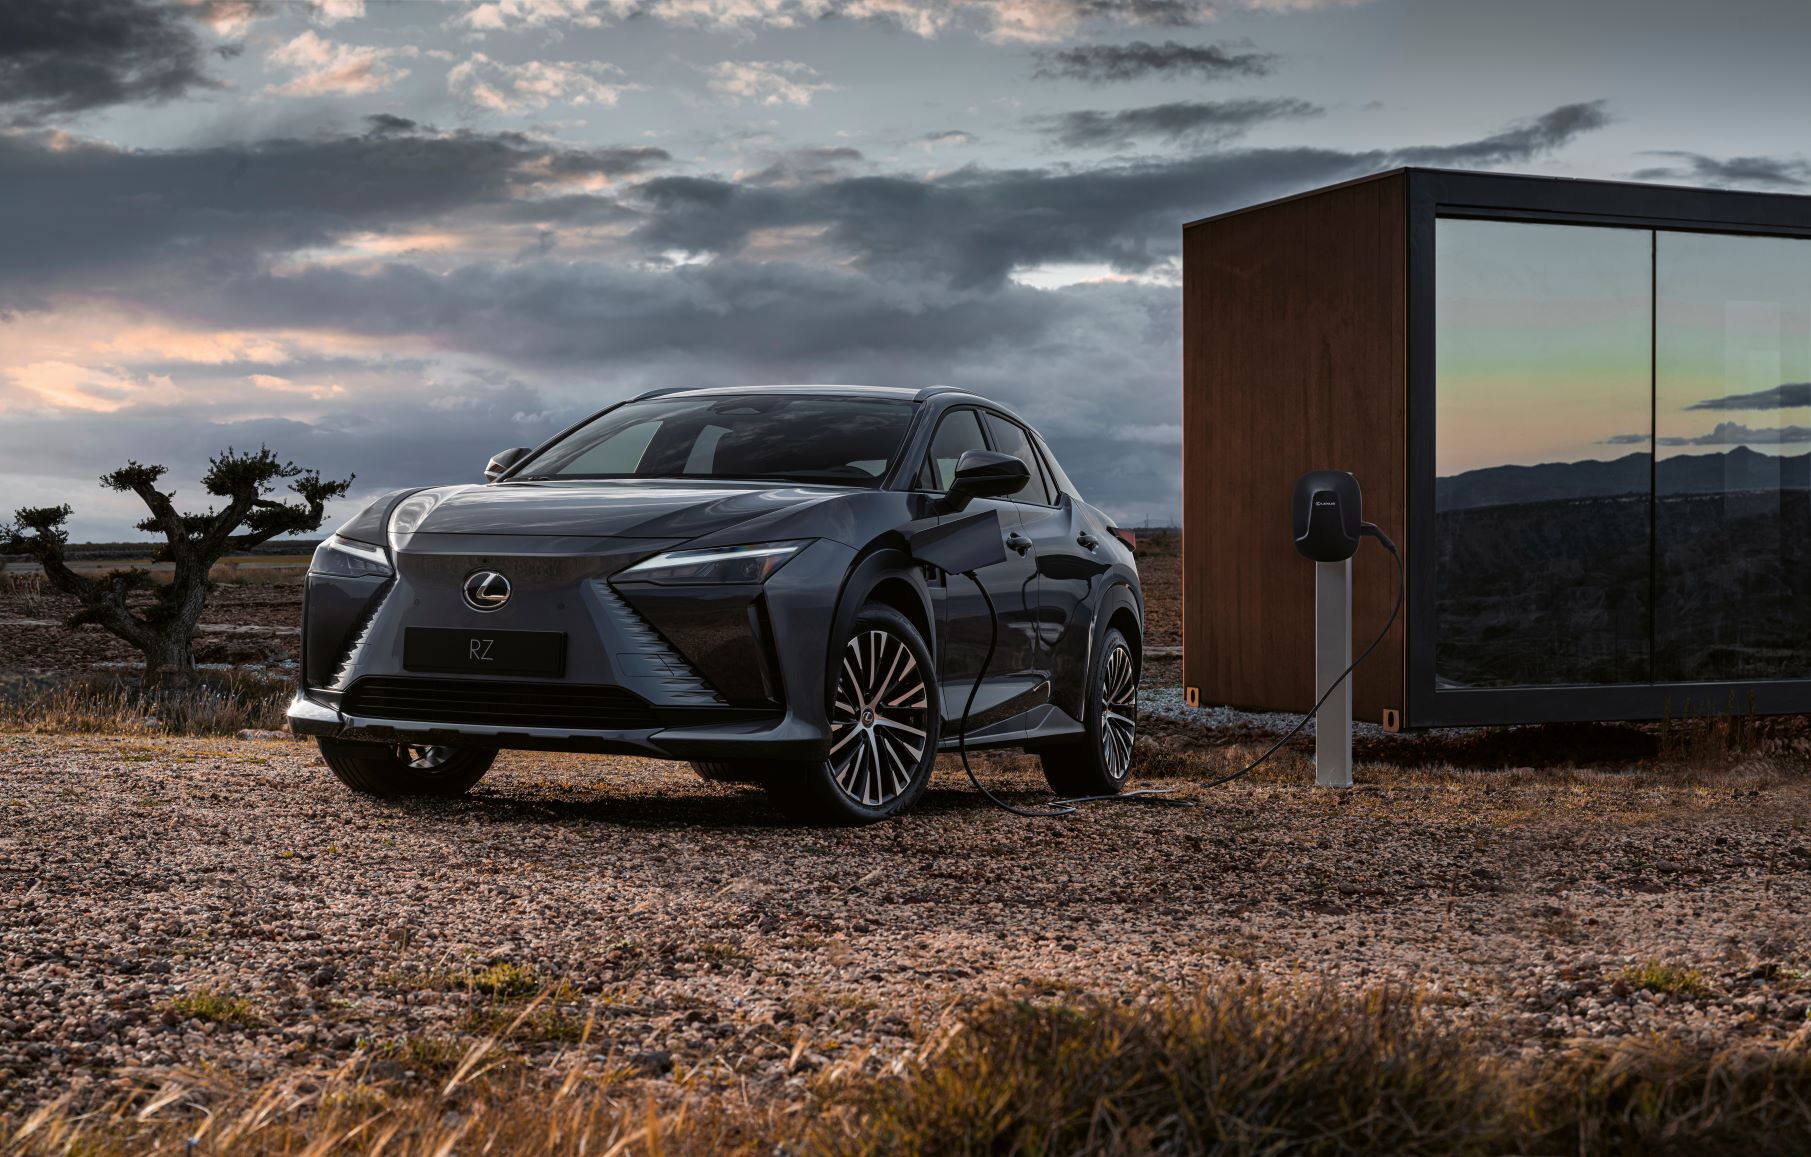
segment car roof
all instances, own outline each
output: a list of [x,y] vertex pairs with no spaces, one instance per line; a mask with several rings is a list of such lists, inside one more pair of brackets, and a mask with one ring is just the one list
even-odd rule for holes
[[770,394],[778,392],[826,396],[863,397],[921,402],[936,396],[958,394],[1007,412],[1007,408],[991,400],[958,387],[943,385],[919,387],[901,387],[852,384],[777,384],[711,387],[665,387],[645,391],[629,400],[636,401],[660,398]]
[[636,401],[659,397],[729,396],[780,392],[832,396],[862,396],[914,400],[920,391],[914,388],[873,386],[849,384],[776,384],[712,387],[666,387],[649,390],[635,396]]

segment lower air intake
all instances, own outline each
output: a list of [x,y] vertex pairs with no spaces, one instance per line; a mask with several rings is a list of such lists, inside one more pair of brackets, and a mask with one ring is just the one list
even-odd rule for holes
[[611,686],[517,681],[463,680],[373,676],[357,680],[347,692],[342,706],[345,712],[358,717],[498,728],[543,728],[582,731],[620,731],[655,728],[661,725],[646,702],[626,690]]

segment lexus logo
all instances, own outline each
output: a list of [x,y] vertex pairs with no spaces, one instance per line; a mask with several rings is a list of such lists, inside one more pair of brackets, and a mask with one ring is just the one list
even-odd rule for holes
[[511,594],[511,583],[502,573],[489,570],[478,570],[469,575],[463,583],[462,594],[467,605],[476,611],[492,611],[500,609],[509,601]]

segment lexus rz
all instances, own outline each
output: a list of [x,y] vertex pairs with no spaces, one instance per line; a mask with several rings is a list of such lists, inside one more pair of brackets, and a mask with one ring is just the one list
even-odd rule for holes
[[[1067,795],[1115,794],[1126,783],[1136,724],[1144,606],[1129,536],[1083,499],[1041,437],[1006,407],[951,387],[774,386],[654,391],[605,410],[540,445],[496,454],[479,483],[396,491],[367,504],[318,547],[306,580],[300,689],[289,712],[294,731],[316,737],[327,765],[351,789],[380,796],[462,794],[484,774],[501,748],[634,754],[688,761],[705,779],[759,784],[787,813],[808,823],[867,823],[900,813],[923,793],[938,751],[1014,745],[1039,755],[1050,787]],[[988,529],[991,560],[954,575],[914,554],[915,534],[960,518]]]

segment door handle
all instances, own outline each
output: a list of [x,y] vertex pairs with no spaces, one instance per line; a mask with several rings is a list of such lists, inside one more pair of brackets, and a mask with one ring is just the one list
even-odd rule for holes
[[1083,532],[1077,536],[1076,542],[1085,549],[1091,552],[1095,550],[1098,545],[1098,539],[1089,533]]
[[1032,540],[1015,531],[1008,534],[1005,540],[1005,545],[1023,557],[1033,546]]

